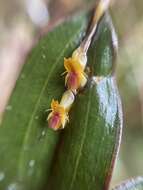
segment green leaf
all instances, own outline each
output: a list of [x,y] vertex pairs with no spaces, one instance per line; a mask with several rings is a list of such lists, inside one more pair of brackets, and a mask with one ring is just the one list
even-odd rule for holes
[[131,179],[122,183],[122,184],[114,188],[113,190],[143,190],[143,177],[138,177],[134,179]]
[[[113,72],[113,68],[115,52],[113,39],[115,39],[113,28],[110,20],[106,15],[102,20],[98,29],[98,35],[96,35],[88,52],[88,64],[91,71],[91,75],[87,85],[78,95],[70,114],[70,123],[62,133],[60,137],[60,141],[56,151],[51,172],[51,176],[48,182],[48,189],[57,190],[80,190],[78,189],[87,190],[104,190],[108,188],[111,177],[115,159],[118,151],[118,147],[120,139],[122,123],[122,112],[118,93]],[[97,83],[96,81],[99,77],[103,78]]]
[[[107,21],[102,20],[100,25],[99,26],[96,34],[94,38],[94,43],[92,43],[92,48],[90,48],[89,59],[89,65],[91,69],[92,73],[92,75],[99,76],[107,76],[113,73],[114,72],[115,62],[116,53],[118,44],[117,39],[117,38],[110,16],[107,14],[106,13],[105,20]],[[105,22],[109,24],[105,24],[102,22]],[[103,26],[104,24],[104,28]]]
[[16,85],[15,89],[8,106],[0,130],[0,189],[29,190],[37,190],[45,184],[49,171],[54,150],[58,140],[59,132],[54,132],[48,128],[46,119],[48,114],[45,110],[49,108],[52,98],[59,99],[64,91],[64,77],[60,76],[64,72],[63,61],[64,57],[68,57],[79,44],[85,32],[87,25],[87,16],[81,15],[73,18],[57,28],[44,37],[37,45],[31,53],[22,71],[22,73]]

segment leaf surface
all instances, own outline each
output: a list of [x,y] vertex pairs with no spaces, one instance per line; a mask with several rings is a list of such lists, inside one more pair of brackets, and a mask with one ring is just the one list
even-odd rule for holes
[[52,97],[59,100],[64,90],[64,77],[60,76],[64,72],[63,61],[64,57],[68,57],[71,53],[79,44],[85,32],[87,25],[87,17],[84,15],[75,17],[58,27],[43,38],[36,46],[31,53],[23,69],[7,108],[0,130],[0,189],[29,190],[37,190],[43,186],[47,178],[54,150],[58,140],[59,132],[54,132],[48,128],[46,119],[48,114],[45,110],[49,108]]

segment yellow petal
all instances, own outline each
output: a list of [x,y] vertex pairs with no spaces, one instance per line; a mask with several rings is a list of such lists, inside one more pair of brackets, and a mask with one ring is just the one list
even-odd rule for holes
[[81,66],[84,70],[87,62],[87,58],[86,54],[80,46],[79,48],[78,48],[73,52],[72,57],[72,58],[77,60],[77,61]]
[[68,73],[69,72],[83,72],[84,69],[79,62],[78,59],[74,58],[67,58],[69,59],[64,59],[64,66]]
[[54,110],[59,106],[59,102],[54,100],[54,98],[51,103],[51,107],[53,111]]
[[81,73],[85,70],[83,68],[76,59],[72,59],[72,67],[75,73]]
[[82,74],[81,78],[80,85],[82,88],[86,85],[87,81],[87,79],[84,74],[83,76]]
[[69,119],[68,114],[64,114],[66,115],[63,115],[62,120],[61,118],[62,127],[63,129],[68,121],[69,123]]
[[68,72],[72,71],[72,59],[70,58],[66,59],[68,58],[64,58],[64,66],[67,71]]

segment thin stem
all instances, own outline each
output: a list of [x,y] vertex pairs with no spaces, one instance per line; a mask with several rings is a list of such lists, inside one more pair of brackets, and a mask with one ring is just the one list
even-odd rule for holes
[[83,50],[83,52],[87,53],[87,51],[90,45],[91,41],[92,38],[96,31],[97,27],[98,24],[101,18],[105,12],[108,8],[110,4],[111,0],[100,0],[98,3],[97,7],[95,8],[91,24],[87,35],[83,41],[82,42],[80,46]]

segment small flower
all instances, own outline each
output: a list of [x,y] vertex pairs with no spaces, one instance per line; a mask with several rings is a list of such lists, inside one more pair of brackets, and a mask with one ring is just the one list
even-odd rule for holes
[[84,71],[84,67],[78,62],[78,60],[73,57],[66,59],[65,57],[64,62],[64,66],[66,70],[67,76],[66,74],[65,81],[66,86],[67,84],[68,89],[72,89],[70,90],[75,91],[81,87],[83,87],[86,83],[87,82],[86,75]]
[[47,121],[48,119],[49,127],[55,130],[62,128],[64,128],[66,123],[69,121],[68,113],[72,104],[73,104],[74,100],[75,99],[73,94],[72,91],[68,90],[63,94],[60,104],[58,101],[52,100],[51,105],[51,113],[49,115]]
[[49,127],[51,128],[55,130],[56,130],[62,127],[63,128],[64,128],[66,123],[68,120],[68,114],[66,110],[63,106],[60,105],[58,101],[52,100],[51,104],[51,108],[52,112],[49,115],[47,121],[48,119]]

